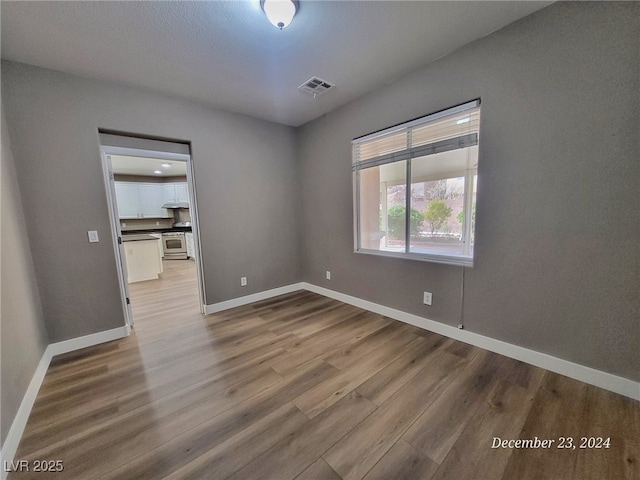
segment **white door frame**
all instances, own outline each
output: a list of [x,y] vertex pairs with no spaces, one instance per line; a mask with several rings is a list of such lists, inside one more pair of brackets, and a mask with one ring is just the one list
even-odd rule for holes
[[140,157],[186,162],[187,181],[190,206],[190,213],[192,224],[192,232],[194,236],[194,245],[200,308],[201,313],[205,313],[204,283],[203,268],[200,244],[200,238],[198,226],[198,216],[193,167],[190,155],[150,150],[101,145],[100,147],[110,221],[113,244],[125,319],[125,325],[129,333],[133,324],[133,320],[129,298],[127,277],[122,238],[115,191],[115,184],[110,155],[119,155]]

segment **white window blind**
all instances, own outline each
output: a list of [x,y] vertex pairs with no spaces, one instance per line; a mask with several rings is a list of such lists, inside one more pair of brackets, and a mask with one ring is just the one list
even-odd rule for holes
[[470,102],[393,127],[352,140],[354,168],[373,165],[378,165],[406,159],[474,145],[478,144],[478,137],[480,106],[480,100]]

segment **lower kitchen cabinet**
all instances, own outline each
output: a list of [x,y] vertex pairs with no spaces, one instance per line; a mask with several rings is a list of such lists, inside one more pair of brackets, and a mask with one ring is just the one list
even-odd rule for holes
[[125,260],[127,271],[128,283],[157,279],[163,270],[162,259],[158,246],[158,241],[155,237],[148,240],[128,241],[124,241]]
[[185,235],[185,240],[187,251],[187,257],[191,259],[195,259],[195,250],[194,237],[192,232],[187,232]]

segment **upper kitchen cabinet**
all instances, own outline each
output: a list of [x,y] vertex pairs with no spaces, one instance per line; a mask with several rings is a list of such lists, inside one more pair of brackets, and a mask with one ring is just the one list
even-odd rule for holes
[[187,184],[186,182],[179,182],[175,183],[166,183],[162,184],[164,203],[170,203],[189,202]]
[[160,184],[150,184],[140,183],[138,187],[140,202],[140,211],[143,217],[147,218],[162,217],[163,215],[163,209],[161,208],[163,204],[163,192]]
[[175,190],[178,203],[179,202],[189,202],[189,198],[188,193],[187,184],[186,182],[182,182],[180,183],[176,183],[175,186]]
[[115,187],[119,218],[124,219],[149,218],[162,218],[167,216],[167,212],[162,207],[164,200],[163,184],[128,182],[115,182]]
[[129,219],[136,218],[140,218],[141,211],[138,185],[137,183],[123,182],[115,182],[115,188],[118,211],[119,218]]

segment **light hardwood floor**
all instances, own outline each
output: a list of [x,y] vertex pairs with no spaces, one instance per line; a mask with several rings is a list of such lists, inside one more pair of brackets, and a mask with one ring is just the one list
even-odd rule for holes
[[[638,402],[309,292],[297,292],[209,316],[199,314],[194,264],[187,261],[167,261],[162,279],[131,285],[136,331],[130,337],[54,358],[30,417],[16,459],[64,461],[63,473],[12,473],[9,478],[102,479],[327,479],[456,479],[639,479],[640,413]],[[494,436],[503,439],[554,439],[553,449],[491,448]],[[610,437],[610,449],[579,449],[581,437]],[[577,449],[556,449],[561,437],[572,437]]]

